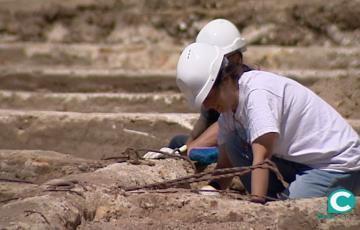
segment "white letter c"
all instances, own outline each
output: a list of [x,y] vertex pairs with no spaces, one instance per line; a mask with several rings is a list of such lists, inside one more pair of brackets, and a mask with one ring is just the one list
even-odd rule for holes
[[330,203],[331,205],[336,211],[343,212],[349,211],[351,208],[351,206],[349,205],[342,206],[338,205],[337,200],[340,197],[344,197],[348,198],[352,195],[347,192],[343,191],[342,191],[334,194],[330,199]]

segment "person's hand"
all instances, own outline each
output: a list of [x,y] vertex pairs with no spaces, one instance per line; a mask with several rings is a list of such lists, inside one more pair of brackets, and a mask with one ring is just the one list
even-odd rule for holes
[[212,186],[211,185],[207,185],[200,188],[202,189],[199,190],[199,194],[209,196],[216,196],[220,195],[220,193],[216,191],[218,190],[216,189]]
[[[145,159],[160,159],[165,158],[165,155],[158,152],[154,152],[150,151],[151,152],[147,152],[143,157]],[[180,156],[179,152],[167,147],[164,147],[160,149],[160,151],[166,153],[174,155]]]

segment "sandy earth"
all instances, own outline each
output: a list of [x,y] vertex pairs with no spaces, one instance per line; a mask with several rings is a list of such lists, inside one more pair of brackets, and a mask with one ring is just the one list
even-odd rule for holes
[[[326,198],[271,202],[266,205],[253,204],[239,198],[224,196],[206,196],[183,190],[175,193],[140,193],[122,192],[116,186],[124,187],[135,185],[140,185],[172,179],[192,174],[186,162],[175,160],[156,161],[154,166],[140,165],[134,165],[126,163],[111,164],[104,168],[91,172],[79,173],[64,177],[62,180],[72,180],[76,179],[78,184],[70,192],[62,191],[54,192],[46,191],[47,185],[20,186],[16,194],[7,198],[19,199],[3,203],[0,207],[1,212],[0,223],[10,229],[27,228],[42,229],[64,228],[71,229],[107,229],[111,228],[132,229],[217,229],[221,227],[227,229],[316,229],[356,229],[359,225],[359,206],[350,214],[345,217],[338,216],[332,219],[319,219],[319,215],[326,214]],[[29,215],[25,215],[30,211],[37,211]],[[54,180],[46,183],[51,184]]]
[[301,229],[360,229],[360,198],[355,209],[347,215],[325,218],[327,202],[326,198],[307,199],[269,202],[265,205],[249,203],[240,181],[235,179],[231,188],[238,193],[225,193],[219,196],[204,196],[191,189],[196,189],[206,182],[190,184],[165,193],[147,191],[142,193],[124,192],[127,187],[144,185],[188,176],[195,173],[187,161],[171,159],[152,161],[139,160],[134,153],[125,152],[127,148],[159,148],[167,144],[172,135],[189,132],[198,115],[190,109],[175,85],[175,69],[179,54],[184,45],[192,41],[201,27],[212,18],[224,17],[233,21],[248,40],[250,46],[244,56],[246,62],[259,69],[270,70],[294,79],[308,87],[330,104],[346,118],[356,131],[360,133],[360,1],[290,0],[229,0],[221,1],[187,0],[182,2],[149,0],[110,1],[82,0],[67,1],[51,0],[0,0],[0,229]]

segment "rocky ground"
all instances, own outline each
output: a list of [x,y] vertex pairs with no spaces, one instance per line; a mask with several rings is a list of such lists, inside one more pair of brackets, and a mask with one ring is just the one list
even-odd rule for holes
[[[360,1],[339,0],[330,2],[323,0],[308,1],[278,0],[261,1],[241,0],[211,1],[193,0],[181,1],[109,1],[81,0],[69,1],[47,0],[0,0],[0,229],[253,229],[358,229],[360,225],[360,198],[357,207],[349,214],[328,219],[318,218],[326,213],[326,198],[270,202],[266,205],[252,204],[243,196],[226,193],[219,196],[203,196],[188,187],[166,192],[124,192],[124,188],[169,180],[191,175],[195,173],[187,161],[171,159],[152,161],[140,161],[133,152],[125,152],[127,148],[161,148],[176,134],[189,132],[198,115],[195,111],[190,110],[175,84],[175,70],[178,57],[184,45],[192,41],[198,31],[207,21],[217,17],[224,17],[234,21],[250,43],[245,55],[245,61],[256,68],[273,71],[295,79],[313,90],[343,115],[356,130],[360,133],[360,17]],[[198,188],[200,184],[191,184],[192,189]]]

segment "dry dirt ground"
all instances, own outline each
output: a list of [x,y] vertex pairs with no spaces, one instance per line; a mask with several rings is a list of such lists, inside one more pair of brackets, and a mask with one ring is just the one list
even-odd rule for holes
[[258,69],[270,70],[294,79],[307,86],[329,103],[346,118],[356,131],[360,133],[360,0],[338,0],[334,1],[316,0],[297,1],[293,0],[226,0],[222,1],[188,0],[184,1],[148,0],[111,1],[81,0],[66,1],[52,0],[0,0],[0,229],[301,229],[360,229],[360,198],[356,207],[350,214],[321,219],[326,213],[326,198],[276,201],[263,205],[248,202],[239,181],[235,180],[232,187],[238,193],[225,193],[218,196],[204,196],[195,191],[203,182],[184,186],[164,192],[123,192],[126,187],[144,185],[189,176],[195,173],[186,160],[167,159],[150,161],[139,160],[133,152],[126,152],[127,148],[159,148],[167,144],[172,135],[189,132],[198,115],[196,111],[190,110],[175,84],[176,63],[182,48],[193,40],[201,27],[213,18],[224,17],[234,22],[248,40],[249,46],[244,56],[246,62]]

